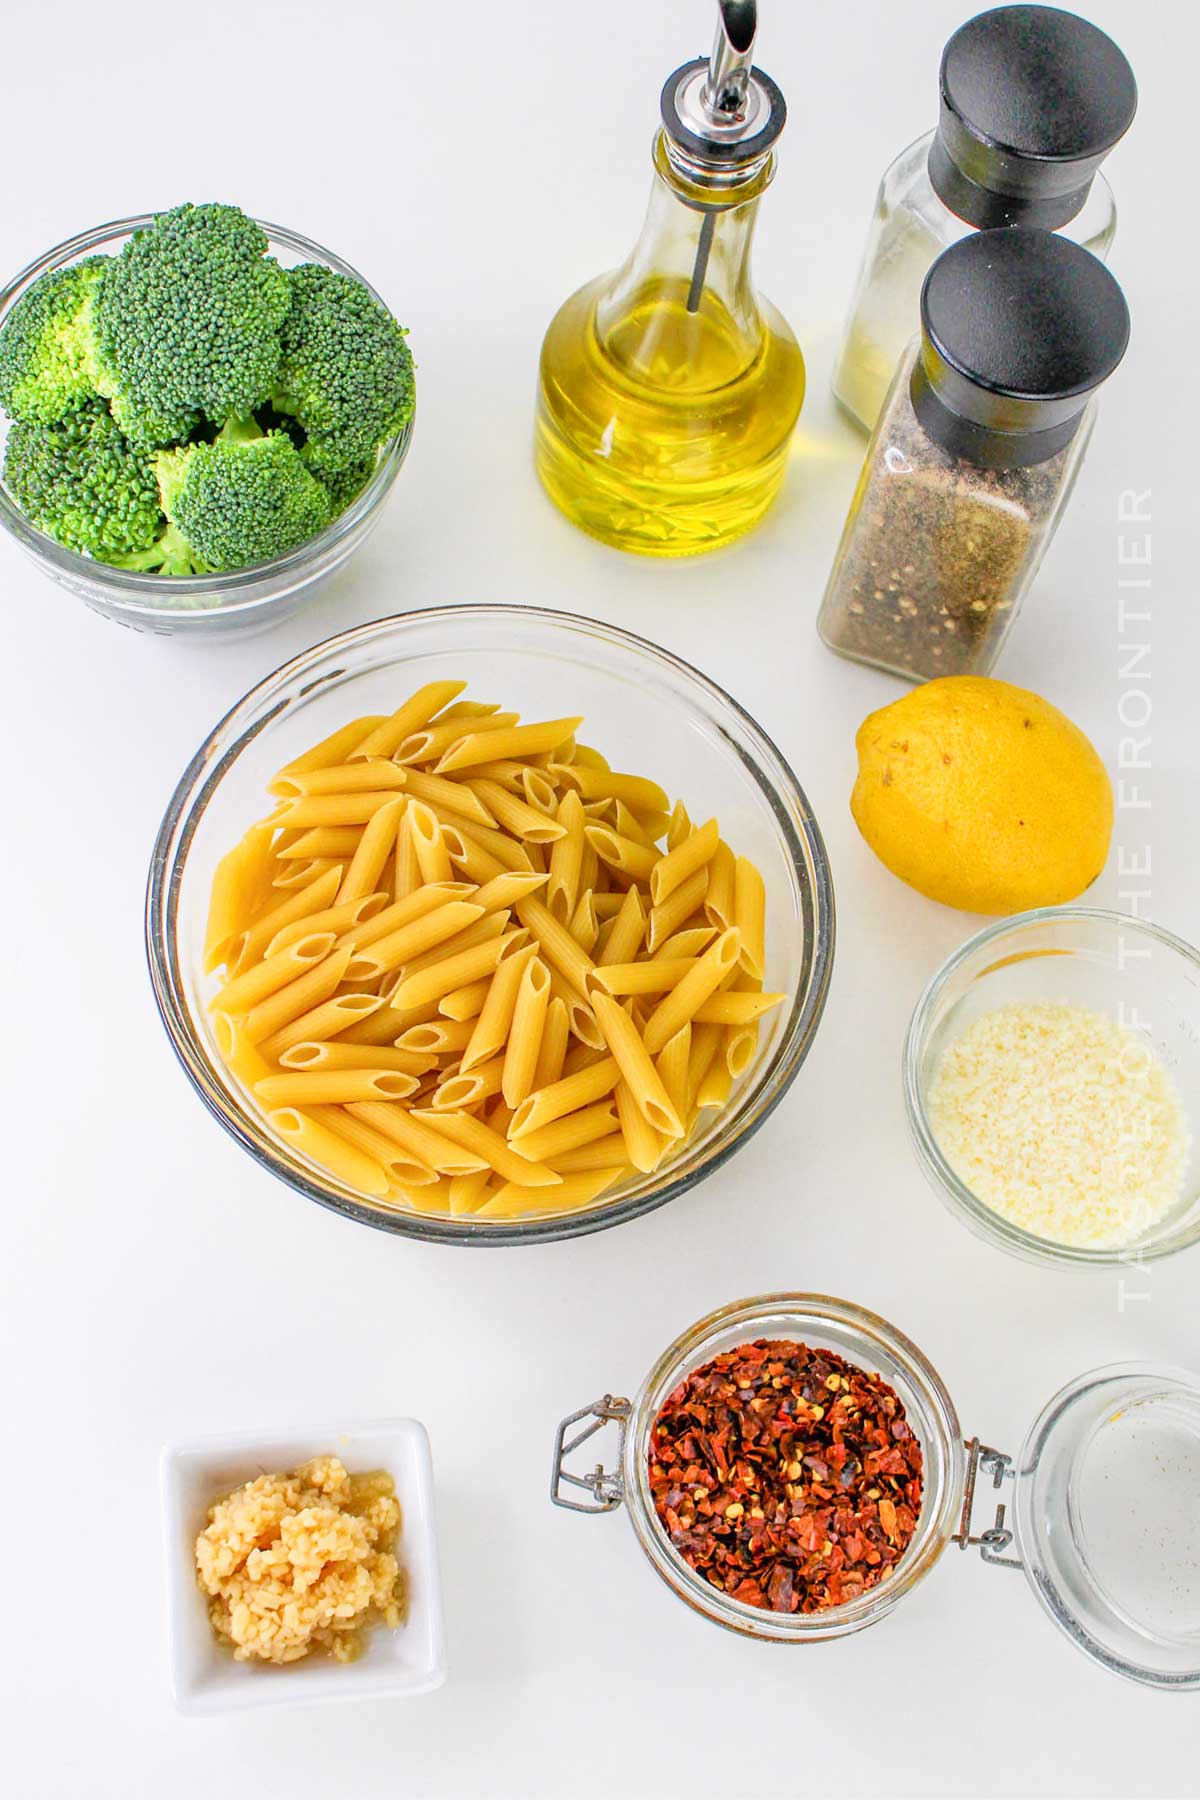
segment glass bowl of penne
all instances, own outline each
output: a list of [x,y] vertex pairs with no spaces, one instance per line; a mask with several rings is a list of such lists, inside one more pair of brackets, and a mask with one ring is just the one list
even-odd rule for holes
[[766,1119],[799,1071],[823,1013],[834,948],[834,894],[821,833],[791,768],[755,722],[719,687],[670,652],[594,619],[518,606],[474,605],[418,611],[359,627],[306,651],[255,687],[210,734],[176,788],[155,845],[147,899],[147,947],[157,1006],[182,1065],[205,1104],[256,1160],[311,1200],[380,1229],[439,1241],[496,1244],[568,1237],[621,1222],[673,1199],[719,1168]]

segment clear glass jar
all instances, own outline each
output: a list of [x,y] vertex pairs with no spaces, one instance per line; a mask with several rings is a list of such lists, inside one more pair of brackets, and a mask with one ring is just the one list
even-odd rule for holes
[[[955,1217],[982,1239],[1024,1259],[1069,1268],[1111,1268],[1154,1261],[1200,1242],[1200,1039],[1196,1024],[1196,995],[1200,987],[1200,953],[1186,942],[1148,921],[1096,908],[1059,905],[992,922],[965,942],[933,976],[914,1009],[903,1052],[904,1099],[909,1131],[919,1163],[931,1186]],[[1048,1001],[1086,1007],[1136,1028],[1170,1074],[1191,1131],[1192,1147],[1178,1203],[1138,1239],[1121,1247],[1096,1249],[1048,1241],[1005,1219],[972,1192],[943,1156],[929,1118],[929,1088],[946,1047],[981,1015],[1002,1006]]]
[[[855,421],[870,432],[879,417],[898,363],[918,326],[920,290],[930,267],[943,250],[977,229],[950,210],[933,188],[928,171],[929,153],[937,134],[933,130],[909,145],[885,172],[877,196],[863,258],[832,380],[834,396]],[[1116,206],[1110,185],[1103,173],[1097,175],[1081,211],[1061,229],[1062,234],[1105,261],[1116,230]]]
[[[1178,1689],[1200,1687],[1200,1416],[1200,1376],[1149,1364],[1113,1366],[1081,1377],[1057,1394],[1040,1413],[1015,1459],[972,1438],[964,1443],[953,1402],[940,1377],[916,1346],[889,1322],[849,1302],[818,1295],[780,1293],[728,1305],[696,1323],[665,1349],[631,1400],[609,1395],[563,1420],[556,1437],[551,1498],[556,1504],[592,1514],[624,1507],[643,1553],[675,1596],[716,1624],[758,1640],[805,1644],[845,1636],[881,1620],[934,1567],[949,1544],[978,1549],[988,1563],[1023,1570],[1042,1606],[1078,1647],[1106,1668],[1147,1685]],[[665,1399],[686,1375],[723,1351],[761,1337],[793,1340],[833,1351],[891,1384],[924,1453],[924,1493],[916,1531],[893,1575],[855,1601],[817,1613],[777,1613],[736,1602],[701,1578],[674,1550],[655,1513],[648,1475],[650,1431]],[[609,1424],[618,1429],[617,1466],[573,1474],[568,1460]],[[986,1516],[981,1530],[973,1529],[976,1506]]]
[[1090,402],[1076,435],[1052,458],[1030,466],[1007,469],[982,468],[946,449],[929,435],[914,411],[910,384],[923,352],[919,337],[902,357],[871,440],[821,606],[817,627],[825,643],[840,654],[915,681],[950,675],[985,674],[994,666],[1067,502],[1095,423],[1095,404]]

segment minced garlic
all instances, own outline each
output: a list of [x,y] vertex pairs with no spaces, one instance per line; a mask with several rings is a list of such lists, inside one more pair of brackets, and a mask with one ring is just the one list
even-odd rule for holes
[[210,1618],[218,1637],[231,1645],[235,1659],[287,1664],[322,1649],[339,1661],[351,1661],[360,1651],[362,1630],[374,1618],[394,1627],[403,1622],[403,1579],[393,1550],[401,1521],[392,1477],[383,1472],[351,1476],[337,1457],[317,1458],[290,1473],[262,1475],[214,1503],[195,1548],[200,1587],[211,1597]]
[[1040,1238],[1089,1250],[1130,1245],[1163,1218],[1180,1199],[1191,1145],[1186,1120],[1170,1076],[1144,1038],[1112,1018],[1082,1006],[1063,1003],[1012,1003],[978,1017],[944,1052],[929,1088],[929,1123],[943,1156],[973,1195],[1003,1218]]

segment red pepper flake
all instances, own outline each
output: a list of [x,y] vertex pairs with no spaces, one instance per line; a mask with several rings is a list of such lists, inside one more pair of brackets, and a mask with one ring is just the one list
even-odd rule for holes
[[870,1375],[834,1353],[786,1340],[757,1340],[725,1352],[693,1371],[667,1397],[650,1432],[649,1477],[657,1514],[673,1547],[696,1572],[737,1601],[782,1613],[815,1612],[851,1601],[889,1576],[913,1538],[922,1502],[923,1456],[896,1392],[878,1375]]

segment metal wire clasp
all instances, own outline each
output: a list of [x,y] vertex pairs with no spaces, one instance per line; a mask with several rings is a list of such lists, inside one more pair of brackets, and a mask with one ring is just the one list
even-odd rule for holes
[[1000,1566],[1019,1569],[1024,1567],[1020,1559],[1000,1554],[1011,1546],[1014,1540],[1014,1533],[1006,1524],[1006,1504],[997,1500],[994,1524],[977,1535],[971,1533],[972,1517],[978,1477],[981,1471],[992,1475],[992,1488],[998,1491],[1004,1480],[1013,1478],[1013,1459],[1006,1454],[984,1445],[975,1437],[965,1443],[967,1462],[959,1527],[952,1540],[962,1549],[978,1547],[983,1561]]
[[[631,1402],[623,1397],[606,1395],[601,1399],[565,1418],[560,1424],[556,1436],[551,1484],[551,1500],[557,1506],[585,1513],[605,1513],[621,1505],[624,1497],[620,1470],[623,1460],[628,1421],[632,1412]],[[587,1475],[574,1475],[565,1468],[564,1463],[577,1449],[608,1424],[618,1423],[617,1468],[610,1472],[600,1463]],[[564,1483],[589,1493],[593,1503],[572,1500],[562,1493]],[[583,1428],[569,1437],[572,1428],[584,1421]]]

